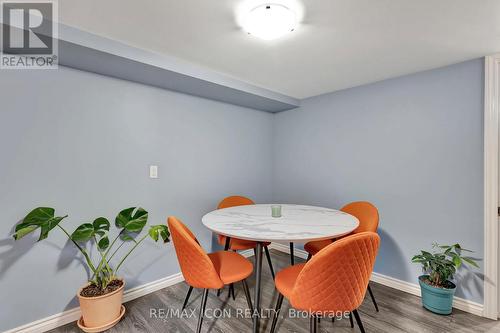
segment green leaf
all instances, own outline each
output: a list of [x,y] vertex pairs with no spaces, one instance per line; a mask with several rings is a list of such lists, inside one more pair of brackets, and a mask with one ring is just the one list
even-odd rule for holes
[[125,209],[120,212],[115,219],[115,225],[120,228],[124,228],[127,223],[127,222],[131,220],[133,211],[134,211],[135,207],[131,207],[126,209]]
[[110,243],[108,237],[104,237],[100,239],[98,243],[98,247],[101,251],[105,251],[108,247]]
[[458,256],[454,256],[453,259],[453,263],[457,268],[461,266],[462,265],[462,261],[460,257]]
[[151,227],[149,231],[149,235],[155,242],[158,241],[159,237],[159,232],[153,227]]
[[34,209],[25,217],[25,218],[23,222],[27,223],[36,224],[40,224],[53,217],[54,217],[55,213],[55,209],[54,208],[46,207],[39,207]]
[[132,241],[136,242],[134,237],[127,233],[123,233],[125,234],[120,235],[120,239],[123,241]]
[[95,233],[94,234],[94,229],[93,224],[89,223],[86,223],[81,225],[75,230],[71,236],[71,239],[78,242],[83,242],[87,241],[93,237]]
[[110,227],[110,223],[107,219],[103,217],[100,217],[93,221],[93,223],[94,233],[102,237],[103,236],[109,231]]
[[40,236],[38,241],[39,241],[48,237],[49,232],[61,222],[65,217],[55,217],[53,218],[48,220],[46,223],[43,224],[42,223]]
[[467,257],[462,257],[462,260],[466,261],[468,263],[473,266],[477,268],[479,268],[478,264],[476,262],[473,258]]
[[110,223],[107,219],[103,217],[98,217],[100,218],[95,219],[93,223],[93,227],[95,232],[100,231],[109,231],[110,227]]
[[30,226],[28,226],[18,230],[17,231],[13,236],[15,240],[21,239],[22,238],[28,234],[32,232],[38,228],[38,226],[34,225]]
[[68,215],[61,217],[54,217],[55,209],[48,207],[39,207],[32,210],[23,220],[23,221],[16,226],[15,231],[14,239],[18,240],[39,228],[41,229],[40,234],[38,241],[42,240],[48,237],[49,232],[61,222]]
[[462,248],[461,247],[460,251],[465,252],[470,252],[470,253],[474,252],[474,251]]
[[148,212],[142,208],[131,207],[121,211],[117,216],[115,220],[115,224],[119,227],[124,229],[129,232],[136,232],[138,233],[142,231],[147,222],[148,216]]
[[164,243],[165,243],[169,242],[169,238],[170,234],[167,226],[165,225],[153,225],[155,226],[151,226],[149,232],[149,236],[156,242],[160,238],[162,239]]

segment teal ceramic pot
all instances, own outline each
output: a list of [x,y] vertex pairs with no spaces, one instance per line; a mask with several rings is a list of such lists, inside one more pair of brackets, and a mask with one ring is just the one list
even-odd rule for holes
[[451,314],[452,308],[453,299],[456,289],[456,285],[450,282],[453,286],[451,289],[434,287],[424,282],[422,279],[428,277],[427,275],[423,275],[419,277],[419,282],[421,289],[422,303],[425,308],[435,313],[445,315]]

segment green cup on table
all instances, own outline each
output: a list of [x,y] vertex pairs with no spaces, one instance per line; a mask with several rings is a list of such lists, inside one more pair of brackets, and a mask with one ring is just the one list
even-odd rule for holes
[[271,209],[272,217],[277,218],[281,217],[281,205],[271,205]]

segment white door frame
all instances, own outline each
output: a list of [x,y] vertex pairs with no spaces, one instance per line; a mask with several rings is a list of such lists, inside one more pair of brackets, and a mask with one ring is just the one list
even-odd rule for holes
[[499,312],[498,273],[498,253],[499,249],[498,240],[498,208],[499,204],[498,199],[499,184],[498,180],[499,170],[498,166],[499,160],[499,106],[500,108],[499,84],[500,54],[485,57],[485,91],[484,114],[484,299],[483,316],[493,319],[498,319]]

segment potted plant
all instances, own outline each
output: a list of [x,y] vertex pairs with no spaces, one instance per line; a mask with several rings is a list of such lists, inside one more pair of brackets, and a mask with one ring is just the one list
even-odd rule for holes
[[[115,218],[115,226],[119,231],[110,242],[110,222],[105,217],[99,217],[91,223],[83,223],[70,233],[61,225],[61,221],[69,216],[55,216],[55,209],[47,207],[39,207],[32,210],[20,223],[16,225],[14,239],[18,240],[40,228],[39,242],[47,237],[52,229],[57,228],[61,230],[81,253],[89,270],[92,275],[86,285],[79,289],[77,294],[80,304],[82,316],[78,322],[79,327],[86,331],[99,332],[114,326],[123,316],[125,309],[122,304],[125,281],[119,277],[119,271],[125,261],[129,256],[146,238],[150,238],[156,242],[160,239],[168,243],[170,235],[166,225],[156,225],[150,226],[148,232],[144,235],[140,235],[146,225],[148,217],[148,212],[142,208],[131,207],[121,211]],[[95,246],[98,259],[94,261],[88,249],[89,246]],[[130,246],[119,260],[115,260],[121,249],[126,245]]]
[[452,313],[452,305],[454,294],[457,286],[451,281],[457,269],[461,267],[465,262],[475,267],[479,267],[476,262],[472,257],[463,256],[461,252],[472,252],[472,251],[464,249],[458,244],[450,245],[440,245],[434,242],[433,247],[433,252],[423,251],[412,258],[412,262],[421,264],[424,275],[419,276],[419,282],[421,289],[422,303],[425,308],[435,313],[446,315]]

